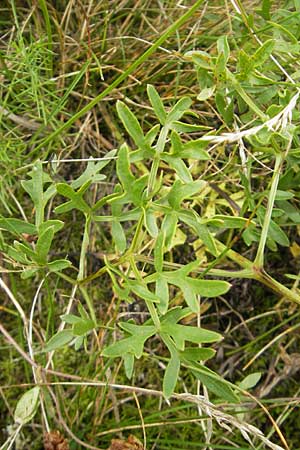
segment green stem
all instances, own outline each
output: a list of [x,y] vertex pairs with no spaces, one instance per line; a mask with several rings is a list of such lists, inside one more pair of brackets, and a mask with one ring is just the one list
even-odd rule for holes
[[257,268],[262,268],[264,264],[264,253],[272,214],[274,204],[280,175],[280,169],[284,159],[284,157],[281,153],[276,155],[275,166],[273,176],[271,182],[271,188],[269,194],[268,202],[263,224],[261,235],[257,252],[256,257],[254,263]]
[[150,173],[149,177],[149,181],[147,191],[147,196],[150,196],[154,188],[160,160],[160,156],[161,154],[164,150],[169,129],[168,126],[165,126],[161,129],[156,148],[156,153],[152,164]]
[[156,41],[119,76],[105,89],[97,96],[79,111],[70,118],[70,119],[55,130],[33,150],[35,153],[50,142],[57,136],[67,129],[69,129],[75,121],[76,121],[81,117],[88,112],[101,100],[113,91],[113,89],[117,87],[143,63],[166,41],[168,37],[172,35],[178,29],[189,19],[190,19],[203,2],[205,0],[197,0],[192,7],[169,27]]
[[77,278],[78,282],[82,281],[84,279],[85,265],[85,260],[88,247],[89,243],[89,235],[90,231],[91,219],[89,215],[86,215],[86,218],[84,232],[81,248],[80,260],[78,277]]
[[[154,305],[151,301],[144,299],[143,299],[145,302],[150,314],[152,320],[154,324],[158,331],[160,328],[160,321],[156,309]],[[134,257],[130,257],[130,265],[137,279],[142,283],[143,281],[141,276],[136,266],[135,262]]]
[[294,291],[286,287],[272,277],[266,272],[265,273],[264,269],[260,269],[255,266],[253,266],[253,277],[251,278],[255,279],[271,289],[272,290],[278,294],[279,294],[291,301],[295,303],[300,304],[300,295],[298,294]]

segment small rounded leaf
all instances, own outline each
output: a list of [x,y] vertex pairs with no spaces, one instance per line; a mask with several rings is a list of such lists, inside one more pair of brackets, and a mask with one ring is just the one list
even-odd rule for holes
[[39,397],[40,387],[36,386],[23,394],[17,404],[14,415],[14,419],[17,424],[23,425],[29,422],[34,416],[37,410],[39,402]]

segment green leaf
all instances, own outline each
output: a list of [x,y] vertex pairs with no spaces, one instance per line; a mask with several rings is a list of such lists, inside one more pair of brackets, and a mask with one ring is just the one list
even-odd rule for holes
[[178,121],[190,107],[192,103],[192,100],[188,97],[183,97],[178,101],[167,115],[166,122],[167,126],[168,125],[175,121]]
[[160,299],[148,289],[146,285],[141,282],[137,281],[126,280],[125,287],[128,287],[132,291],[138,296],[143,299],[151,302],[155,302],[159,303]]
[[59,348],[61,348],[70,343],[73,338],[74,338],[73,331],[69,329],[65,329],[56,333],[47,343],[44,348],[44,352],[50,352]]
[[198,347],[187,347],[189,348],[185,348],[185,350],[180,353],[181,359],[184,359],[188,361],[193,361],[197,362],[206,360],[211,358],[215,355],[216,351],[210,348]]
[[221,54],[223,54],[224,55],[225,63],[226,64],[230,54],[230,49],[226,35],[224,35],[217,39],[217,48],[219,56]]
[[112,237],[114,241],[117,251],[117,252],[122,253],[126,250],[127,245],[126,238],[123,228],[119,222],[115,221],[113,221],[111,225],[111,229]]
[[130,353],[134,355],[138,360],[142,356],[144,345],[147,338],[139,336],[138,337],[132,336],[121,340],[105,348],[102,353],[102,356],[115,358],[116,357],[124,357],[125,353]]
[[33,419],[36,413],[39,403],[40,387],[36,386],[24,393],[17,403],[14,415],[14,420],[16,424],[24,425]]
[[76,190],[89,181],[92,183],[98,182],[106,178],[106,176],[98,173],[112,161],[108,158],[112,158],[116,155],[116,150],[112,150],[105,155],[105,159],[101,161],[95,162],[92,160],[93,158],[91,157],[91,161],[88,161],[87,166],[85,170],[80,177],[75,180],[71,182],[71,187]]
[[162,125],[165,125],[167,115],[162,101],[158,93],[154,87],[148,83],[147,87],[147,91],[149,99],[157,117]]
[[131,379],[133,374],[134,366],[134,355],[130,353],[126,353],[123,357],[125,372],[126,375],[128,379]]
[[164,321],[161,326],[161,332],[166,334],[172,337],[178,350],[184,351],[185,345],[185,341],[186,341],[198,344],[205,343],[209,343],[219,341],[222,339],[222,336],[218,333],[198,327],[194,327],[168,322],[170,321]]
[[239,387],[244,390],[248,390],[256,386],[260,379],[261,379],[262,373],[260,372],[255,372],[251,374],[250,374],[247,376],[240,382],[238,384]]
[[197,371],[192,369],[192,371],[196,378],[200,380],[207,388],[209,390],[215,394],[220,398],[225,400],[231,403],[235,403],[239,401],[239,399],[234,393],[228,382],[221,377],[217,374],[209,369],[197,363]]
[[[251,224],[254,225],[256,224],[252,221],[249,221],[249,219],[241,217],[228,216],[222,215],[214,215],[212,219],[207,221],[207,223],[213,222],[212,223],[213,225],[224,228],[228,229],[235,228],[242,228]],[[221,222],[218,223],[213,221],[216,220]]]
[[84,213],[89,214],[91,209],[90,208],[83,198],[83,196],[90,184],[90,182],[85,183],[76,193],[72,187],[65,183],[58,183],[56,186],[57,192],[63,196],[71,200],[55,208],[55,213],[59,214],[67,212],[73,209],[77,209]]
[[26,180],[21,182],[23,189],[28,193],[32,200],[34,204],[35,208],[35,218],[36,226],[39,227],[44,219],[44,209],[46,205],[50,198],[54,195],[56,191],[55,186],[51,184],[45,192],[43,187],[45,183],[52,183],[52,181],[49,175],[43,172],[42,164],[41,161],[37,161],[34,165],[32,170],[28,173],[32,180]]
[[281,229],[279,225],[272,220],[270,222],[268,233],[268,237],[273,240],[277,243],[282,246],[288,247],[289,245],[289,240],[287,236],[283,230]]
[[201,90],[202,91],[198,94],[197,99],[198,100],[202,102],[203,101],[205,101],[213,96],[216,88],[217,87],[213,86],[211,87],[207,87]]
[[162,223],[161,230],[164,232],[165,236],[165,246],[168,251],[172,248],[172,242],[174,238],[178,221],[178,217],[176,213],[172,212],[165,215]]
[[93,330],[95,327],[95,326],[94,322],[90,319],[81,319],[81,321],[73,324],[72,331],[74,336],[82,336]]
[[82,318],[78,316],[76,316],[72,314],[63,314],[65,315],[61,315],[60,317],[62,321],[67,323],[68,324],[72,325],[78,323],[80,323],[82,320]]
[[80,349],[84,342],[85,338],[84,336],[77,336],[74,341],[74,347],[75,351],[78,351]]
[[62,270],[66,269],[72,266],[72,263],[69,261],[65,259],[58,259],[60,260],[55,260],[47,263],[47,266],[50,272],[58,272]]
[[[180,154],[181,158],[189,158],[199,160],[209,160],[210,158],[209,154],[204,149],[207,145],[207,143],[203,141],[199,140],[192,140],[187,143],[183,144],[183,148]],[[202,183],[204,183],[203,180]]]
[[169,290],[167,281],[163,276],[159,275],[158,275],[156,280],[155,291],[156,296],[160,299],[160,301],[157,307],[160,313],[160,314],[164,315],[168,311],[169,301]]
[[124,103],[118,100],[116,106],[118,114],[125,128],[128,133],[132,138],[137,146],[143,149],[144,148],[148,149],[149,147],[145,140],[145,138],[141,127],[136,117]]
[[177,353],[178,352],[173,351],[171,355],[171,357],[167,366],[165,372],[163,380],[163,391],[164,395],[166,398],[170,398],[174,391],[177,381],[179,375],[180,367],[180,359]]
[[155,243],[154,252],[154,265],[156,272],[162,272],[163,270],[164,249],[165,234],[161,231],[158,236]]
[[170,128],[175,131],[181,133],[185,133],[198,132],[211,129],[211,127],[201,125],[191,124],[186,123],[178,121],[173,121],[170,127]]
[[47,263],[47,259],[51,246],[54,236],[54,226],[53,228],[52,226],[48,228],[40,235],[36,244],[36,248],[35,249],[36,255],[35,259],[38,263],[42,265]]
[[45,221],[39,226],[38,231],[39,236],[45,232],[48,228],[52,227],[55,233],[62,229],[64,226],[64,222],[59,220],[48,220],[46,221]]
[[21,275],[21,279],[25,279],[23,280],[30,278],[38,272],[38,269],[33,268],[31,269],[26,269],[22,271]]
[[275,45],[275,40],[271,39],[270,39],[266,41],[265,41],[263,45],[259,48],[251,58],[255,66],[256,67],[260,67],[266,60],[271,54]]
[[175,157],[175,156],[164,153],[161,154],[161,159],[165,161],[169,166],[170,168],[174,169],[178,176],[180,180],[184,183],[189,183],[193,181],[193,179],[188,168],[187,167],[180,157]]
[[203,186],[203,180],[199,180],[185,183],[180,182],[182,181],[177,180],[173,185],[168,195],[168,200],[170,205],[174,210],[178,210],[183,200],[188,199],[195,195]]
[[1,218],[0,221],[0,229],[4,230],[17,235],[26,234],[32,235],[36,234],[37,230],[35,225],[29,223],[19,219],[9,218]]
[[151,237],[156,238],[158,234],[158,230],[155,213],[154,209],[150,207],[151,208],[144,209],[143,207],[144,219],[144,225]]

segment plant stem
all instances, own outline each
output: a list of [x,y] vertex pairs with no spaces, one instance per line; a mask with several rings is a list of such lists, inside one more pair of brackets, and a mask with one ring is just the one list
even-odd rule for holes
[[263,224],[261,235],[257,252],[256,257],[254,261],[254,265],[259,268],[262,268],[264,264],[264,253],[272,214],[274,204],[280,175],[280,171],[284,158],[284,157],[281,153],[276,155],[275,166],[273,176],[271,182],[271,188],[269,193],[269,197],[266,211]]
[[147,196],[150,196],[154,188],[160,160],[160,156],[161,154],[164,150],[169,129],[168,126],[165,126],[161,129],[157,144],[156,149],[155,157],[154,157],[149,177],[149,181],[147,191]]

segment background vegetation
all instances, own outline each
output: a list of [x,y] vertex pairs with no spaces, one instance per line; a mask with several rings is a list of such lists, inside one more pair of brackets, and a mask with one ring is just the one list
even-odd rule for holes
[[[0,79],[1,98],[0,189],[1,300],[0,409],[0,448],[44,449],[44,432],[59,429],[71,448],[105,448],[196,449],[300,448],[299,397],[299,257],[300,253],[299,170],[299,1],[289,1],[119,1],[8,1],[1,2]],[[169,308],[189,307],[179,323],[199,332],[200,325],[209,330],[203,339],[187,331],[195,354],[191,360],[178,348],[179,342],[160,328],[168,306],[155,306],[158,299],[168,296],[157,280],[163,271],[169,275]],[[117,326],[133,319],[138,326],[154,326],[157,310],[159,324],[140,353],[128,339],[120,349],[115,343],[130,338],[130,325]],[[167,133],[163,145],[156,135],[165,128]],[[142,444],[123,441],[133,434]],[[210,341],[213,351],[197,346]],[[215,372],[205,372],[201,362],[207,359],[205,366]],[[188,279],[190,291],[182,283]]]

